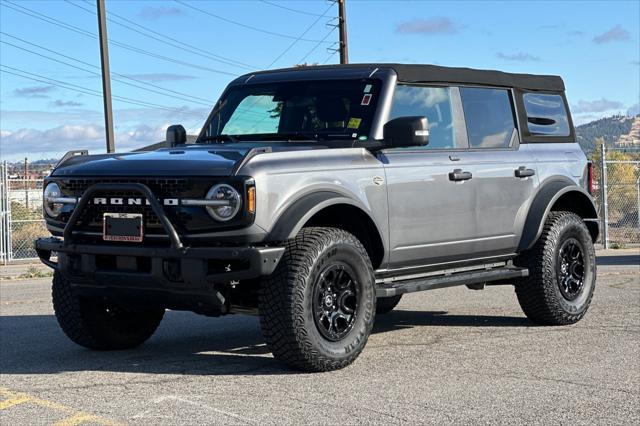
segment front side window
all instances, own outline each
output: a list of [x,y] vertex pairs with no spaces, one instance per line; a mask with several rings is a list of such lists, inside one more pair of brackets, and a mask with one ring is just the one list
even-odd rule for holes
[[[429,144],[419,149],[452,149],[466,147],[466,142],[456,134],[454,100],[452,93],[454,89],[449,87],[436,87],[403,85],[399,84],[396,88],[393,100],[393,104],[389,119],[407,116],[424,116],[428,119],[429,131]],[[417,149],[415,146],[410,149]]]
[[287,81],[265,84],[253,84],[241,85],[230,88],[218,104],[198,142],[208,142],[216,140],[249,140],[253,141],[272,140],[364,139],[368,138],[375,112],[377,107],[381,81],[372,79],[347,80]]
[[533,93],[525,93],[523,97],[527,118],[527,126],[531,135],[542,136],[569,136],[570,132],[567,114],[564,101],[561,95]]
[[482,88],[462,87],[460,90],[466,122],[470,148],[506,148],[510,146],[516,129],[510,94],[508,90],[502,89]]

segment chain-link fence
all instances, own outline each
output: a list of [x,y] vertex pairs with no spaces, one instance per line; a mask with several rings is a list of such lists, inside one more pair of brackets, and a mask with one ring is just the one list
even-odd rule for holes
[[603,144],[594,156],[599,189],[597,196],[602,224],[601,240],[605,248],[620,248],[640,244],[640,149],[635,148],[615,149],[606,149]]
[[[592,157],[595,170],[596,200],[602,225],[601,241],[605,247],[624,247],[640,245],[640,149],[605,149],[601,145]],[[1,163],[0,168],[0,264],[15,260],[37,258],[32,242],[38,237],[49,235],[42,219],[42,189],[43,179],[53,166],[49,164],[15,164]]]
[[38,165],[34,164],[14,165],[3,163],[0,168],[0,261],[7,262],[12,260],[31,259],[38,258],[33,246],[33,241],[38,237],[48,235],[42,216],[42,202],[43,178],[51,168],[49,164]]

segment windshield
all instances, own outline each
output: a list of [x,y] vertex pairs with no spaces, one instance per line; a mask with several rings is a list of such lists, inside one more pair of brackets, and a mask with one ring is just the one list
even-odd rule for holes
[[232,142],[238,140],[272,140],[367,139],[376,107],[381,81],[372,79],[335,80],[283,82],[232,87],[218,103],[198,142]]

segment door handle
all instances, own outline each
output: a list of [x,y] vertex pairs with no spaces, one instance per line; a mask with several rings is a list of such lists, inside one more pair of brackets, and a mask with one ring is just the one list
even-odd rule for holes
[[524,166],[520,166],[519,168],[515,170],[515,177],[520,178],[524,178],[532,176],[536,173],[533,169],[529,169]]
[[449,173],[449,180],[454,181],[463,181],[472,179],[472,173],[470,172],[464,171],[461,169],[455,169],[455,170]]

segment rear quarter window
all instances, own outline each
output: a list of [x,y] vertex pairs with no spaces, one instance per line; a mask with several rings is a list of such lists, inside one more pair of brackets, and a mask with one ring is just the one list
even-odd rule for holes
[[534,136],[570,136],[570,127],[563,97],[559,95],[551,94],[529,93],[524,93],[523,98],[527,119],[527,126],[530,134]]

